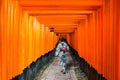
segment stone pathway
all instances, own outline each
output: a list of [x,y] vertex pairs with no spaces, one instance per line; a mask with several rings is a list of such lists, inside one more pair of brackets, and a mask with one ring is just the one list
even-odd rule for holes
[[42,75],[38,75],[37,80],[78,80],[75,74],[74,68],[73,61],[69,53],[67,53],[67,67],[66,74],[64,74],[60,71],[59,62],[58,60],[54,59],[54,60],[46,69],[43,73]]

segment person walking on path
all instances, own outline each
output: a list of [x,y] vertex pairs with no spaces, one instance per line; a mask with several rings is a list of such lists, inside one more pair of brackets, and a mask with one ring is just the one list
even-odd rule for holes
[[60,64],[61,73],[62,71],[64,75],[66,72],[66,62],[67,60],[66,53],[69,49],[69,47],[67,43],[68,42],[64,42],[67,40],[63,39],[59,39],[59,42],[56,48],[55,56],[56,56],[59,61],[59,66]]

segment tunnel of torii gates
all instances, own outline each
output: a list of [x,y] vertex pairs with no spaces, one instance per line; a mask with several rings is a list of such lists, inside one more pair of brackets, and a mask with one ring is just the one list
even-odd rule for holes
[[[34,61],[39,57],[54,48],[56,43],[57,42],[59,37],[62,36],[66,38],[68,42],[72,47],[78,51],[79,55],[83,58],[101,74],[108,80],[120,80],[120,0],[0,0],[0,80],[8,80],[15,76],[16,75],[22,73],[23,69],[27,66],[33,61]],[[54,32],[50,32],[50,28],[54,28]]]

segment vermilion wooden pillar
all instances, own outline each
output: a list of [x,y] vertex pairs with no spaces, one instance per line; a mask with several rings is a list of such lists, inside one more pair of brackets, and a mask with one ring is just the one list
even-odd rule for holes
[[3,4],[3,1],[1,0],[0,5],[0,27],[1,25],[0,30],[0,45],[1,43],[0,50],[0,54],[1,52],[0,57],[0,79],[2,80],[2,64],[1,66],[2,62],[2,10],[3,6],[2,8]]
[[[2,45],[2,51],[1,56],[2,54],[1,58],[2,64],[1,66],[2,70],[1,69],[2,73],[1,75],[2,79],[3,80],[7,80],[7,75],[6,77],[7,73],[7,57],[6,59],[7,55],[7,52],[6,54],[7,49],[6,48],[7,44],[5,43],[7,42],[6,39],[7,34],[5,33],[7,26],[5,24],[5,20],[7,22],[6,16],[7,14],[7,8],[6,8],[7,6],[7,1],[5,0],[2,4],[2,6],[1,15],[5,15],[3,16],[1,16],[1,24],[2,24],[1,28],[2,32],[1,31],[2,35],[1,37],[2,41],[1,43],[2,43],[1,47]],[[6,10],[6,14],[5,11],[5,9]],[[6,28],[4,28],[5,25]],[[5,4],[5,2],[6,2],[6,3]],[[6,6],[6,7],[5,8],[5,6]],[[5,41],[5,42],[4,43],[4,41]]]
[[67,41],[70,45],[70,34],[69,33],[65,35],[67,35]]
[[[119,70],[116,71],[118,79],[119,80],[120,80],[120,18],[118,18],[118,24],[117,22],[118,30],[117,29],[118,33],[117,40],[118,38],[117,43],[118,41],[117,47],[118,45],[117,50],[117,67],[118,65],[117,69]],[[118,12],[119,13],[120,15],[120,12]],[[120,7],[119,6],[119,8],[120,8]]]
[[118,79],[116,80],[120,80],[120,9],[119,11],[120,7],[120,4],[119,6],[120,0],[117,0],[116,3],[116,8],[117,12],[116,16],[117,14],[116,18],[117,16],[116,20],[117,24],[116,23],[117,29],[117,63],[118,67],[116,68],[119,70],[116,70],[117,75],[118,73],[117,77]]
[[34,54],[33,50],[34,46],[33,48],[33,17],[31,16],[29,16],[29,27],[28,25],[29,33],[29,55],[28,53],[29,57],[29,62],[30,64],[32,60],[33,62],[34,58],[34,56],[33,52]]
[[117,38],[116,33],[116,26],[114,21],[116,21],[115,18],[116,12],[114,6],[115,5],[114,2],[116,0],[108,0],[108,1],[106,0],[103,7],[104,11],[103,9],[103,75],[109,80],[116,80],[117,76],[116,78],[116,65],[117,67],[116,62],[116,54],[117,56],[116,50],[117,46],[116,45],[116,36]]

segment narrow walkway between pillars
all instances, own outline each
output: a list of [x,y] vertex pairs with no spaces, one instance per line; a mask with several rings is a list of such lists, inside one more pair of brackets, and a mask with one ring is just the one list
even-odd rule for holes
[[[60,69],[59,62],[57,59],[54,59],[54,60],[45,70],[42,74],[43,75],[38,75],[36,78],[36,80],[88,80],[85,74],[81,71],[81,75],[77,75],[75,71],[75,68],[73,60],[70,54],[71,53],[67,53],[67,65],[66,74],[63,74]],[[78,76],[82,78],[79,79],[77,78]]]

